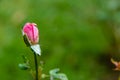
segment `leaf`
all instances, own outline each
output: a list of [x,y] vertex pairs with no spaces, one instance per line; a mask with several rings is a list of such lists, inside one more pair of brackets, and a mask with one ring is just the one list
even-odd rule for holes
[[20,64],[18,65],[21,70],[26,70],[30,68],[26,63],[22,63],[24,64]]
[[34,44],[36,45],[32,45],[29,47],[33,50],[32,51],[39,55],[41,55],[41,51],[40,46],[39,44]]
[[55,78],[62,80],[68,80],[67,76],[63,73],[56,73],[61,70],[57,68],[56,69],[50,70],[50,73],[49,71],[51,78],[51,80],[53,80]]
[[63,73],[58,73],[60,74],[57,74],[58,79],[64,80],[68,80],[67,76]]

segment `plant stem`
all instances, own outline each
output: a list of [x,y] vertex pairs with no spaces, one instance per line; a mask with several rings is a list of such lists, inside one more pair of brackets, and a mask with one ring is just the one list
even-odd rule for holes
[[36,53],[34,51],[34,57],[35,65],[36,75],[36,79],[34,80],[38,80],[38,68],[37,57]]

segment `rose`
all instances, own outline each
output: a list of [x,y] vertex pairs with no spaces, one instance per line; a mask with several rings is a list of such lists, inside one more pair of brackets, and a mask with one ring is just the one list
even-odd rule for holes
[[22,30],[23,34],[24,41],[26,44],[28,46],[36,53],[40,55],[41,50],[40,49],[40,45],[38,44],[39,42],[39,32],[36,24],[34,23],[26,23],[23,28]]
[[31,45],[38,44],[39,40],[39,35],[38,28],[35,26],[38,26],[34,23],[26,23],[23,28],[23,35],[27,35],[26,36],[30,44]]

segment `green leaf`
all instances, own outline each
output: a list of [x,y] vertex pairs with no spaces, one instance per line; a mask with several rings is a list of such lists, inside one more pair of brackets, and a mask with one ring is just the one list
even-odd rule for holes
[[32,51],[39,55],[41,55],[41,51],[40,46],[39,44],[34,44],[36,45],[31,45],[30,47]]
[[57,68],[57,69],[50,70],[50,72],[49,72],[52,79],[55,78],[62,80],[68,80],[67,76],[63,73],[56,73],[61,70]]
[[20,64],[18,65],[21,70],[26,70],[30,68],[26,63],[22,63],[24,64]]
[[56,77],[59,79],[64,80],[68,80],[67,76],[63,73],[58,73]]

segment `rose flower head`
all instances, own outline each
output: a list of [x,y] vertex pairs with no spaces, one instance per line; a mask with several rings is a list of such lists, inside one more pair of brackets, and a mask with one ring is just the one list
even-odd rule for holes
[[29,22],[25,24],[22,30],[23,34],[24,41],[28,47],[30,47],[32,50],[33,51],[37,54],[41,55],[39,54],[41,54],[40,45],[38,44],[39,42],[39,31],[37,27],[37,24],[33,23],[29,23]]

